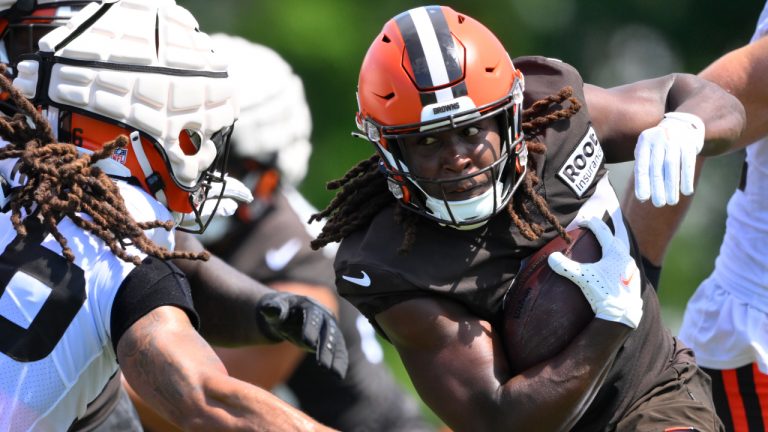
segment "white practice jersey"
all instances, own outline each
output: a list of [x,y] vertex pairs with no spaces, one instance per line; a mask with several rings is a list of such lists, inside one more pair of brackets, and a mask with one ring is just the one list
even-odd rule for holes
[[[742,301],[748,302],[768,313],[768,136],[746,147],[746,157],[747,171],[745,187],[736,191],[728,203],[727,212],[726,232],[715,266],[713,277],[721,285]],[[760,16],[752,42],[768,34],[768,2]]]
[[[110,323],[113,301],[123,281],[135,266],[116,257],[100,239],[80,229],[67,217],[57,225],[76,257],[73,264],[61,256],[61,247],[50,233],[39,243],[31,234],[26,241],[20,242],[10,220],[10,213],[0,213],[0,309],[0,431],[66,431],[75,419],[86,411],[87,404],[99,394],[118,367],[113,347]],[[171,218],[168,210],[139,188],[120,181],[118,185],[128,210],[136,221],[167,220]],[[173,233],[160,228],[144,232],[157,244],[173,250]],[[139,250],[129,246],[128,253],[145,258]],[[25,261],[25,256],[40,257]]]

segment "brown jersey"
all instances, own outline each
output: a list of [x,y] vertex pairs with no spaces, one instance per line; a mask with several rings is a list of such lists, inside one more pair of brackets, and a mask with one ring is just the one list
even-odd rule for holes
[[[340,294],[351,302],[374,323],[378,313],[400,302],[420,296],[441,296],[460,303],[477,316],[498,327],[502,306],[502,300],[526,258],[558,234],[554,227],[542,220],[547,229],[539,240],[529,241],[522,236],[505,211],[499,213],[484,226],[474,230],[462,231],[423,220],[419,223],[413,248],[408,255],[398,255],[397,250],[404,237],[404,230],[393,220],[394,204],[378,214],[367,229],[355,232],[342,241],[335,262],[337,288]],[[641,266],[634,242],[621,214],[618,199],[607,178],[603,150],[592,126],[583,93],[583,82],[576,69],[559,61],[540,57],[523,57],[514,61],[524,74],[526,83],[525,106],[556,93],[565,86],[572,86],[576,97],[582,102],[582,109],[570,118],[552,123],[538,138],[548,147],[544,154],[531,154],[536,160],[536,173],[541,180],[537,189],[561,224],[569,229],[574,228],[580,219],[600,216],[629,248]],[[672,359],[674,340],[661,323],[657,294],[643,277],[644,315],[639,327],[632,333],[618,353],[613,366],[595,399],[574,429],[588,431],[612,429],[633,402],[654,387],[655,379]]]

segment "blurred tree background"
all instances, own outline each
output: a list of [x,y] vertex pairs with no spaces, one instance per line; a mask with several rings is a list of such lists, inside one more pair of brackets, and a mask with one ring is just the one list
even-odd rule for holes
[[[587,82],[603,86],[611,86],[674,72],[696,72],[724,53],[748,42],[764,2],[756,0],[634,0],[614,1],[592,0],[456,0],[446,4],[481,21],[499,36],[512,57],[533,54],[559,58],[575,66]],[[281,54],[303,79],[313,118],[313,153],[309,174],[300,189],[316,207],[324,207],[333,196],[323,187],[327,181],[342,176],[350,166],[374,152],[369,143],[351,137],[356,109],[355,93],[359,67],[369,45],[387,20],[402,11],[428,2],[398,0],[370,1],[331,0],[256,0],[178,0],[180,4],[192,10],[204,31],[236,34],[271,47]],[[725,205],[738,180],[742,157],[739,153],[708,161],[693,207],[672,245],[665,264],[660,290],[665,322],[675,332],[685,303],[698,284],[711,272],[724,229]],[[631,164],[611,166],[613,186],[623,195]],[[402,374],[397,361],[392,359],[393,367]],[[388,359],[397,357],[388,349]]]

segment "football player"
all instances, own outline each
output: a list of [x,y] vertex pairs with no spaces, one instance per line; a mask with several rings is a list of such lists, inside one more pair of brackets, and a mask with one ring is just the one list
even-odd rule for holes
[[[453,429],[472,431],[511,430],[689,430],[714,431],[723,429],[712,405],[708,378],[696,365],[691,351],[670,335],[661,322],[657,294],[638,268],[639,257],[603,164],[636,159],[642,190],[671,199],[692,187],[695,154],[716,154],[732,146],[745,123],[742,104],[717,86],[691,75],[676,74],[608,89],[584,83],[576,70],[562,61],[534,56],[514,58],[514,63],[496,36],[475,19],[441,5],[411,9],[389,20],[368,49],[360,71],[356,122],[361,136],[372,143],[376,152],[329,186],[341,190],[319,217],[329,218],[313,246],[341,241],[334,264],[339,293],[352,302],[396,348],[422,399]],[[576,263],[557,253],[549,257],[550,267],[579,285],[596,317],[561,353],[526,370],[510,370],[502,348],[502,300],[526,258],[556,236],[568,237],[568,231],[580,225],[594,230],[604,253],[597,263]]]
[[[195,330],[198,320],[185,275],[170,260],[197,262],[207,259],[207,252],[174,250],[174,231],[179,228],[201,233],[214,215],[227,213],[233,198],[246,198],[238,193],[237,182],[224,174],[230,135],[238,110],[222,58],[212,51],[211,39],[199,30],[193,16],[170,0],[120,0],[88,5],[40,40],[40,51],[7,59],[17,74],[14,87],[3,77],[4,95],[11,103],[4,108],[15,116],[0,118],[0,136],[6,140],[0,150],[2,266],[4,277],[0,299],[0,430],[76,430],[94,426],[75,424],[120,368],[137,391],[168,419],[187,429],[249,429],[324,430],[328,429],[265,391],[228,376],[218,357]],[[317,352],[325,365],[344,375],[345,349],[330,312],[304,297],[274,292],[220,266],[231,287],[248,289],[249,310],[221,308],[234,316],[248,314],[253,325],[231,336],[256,342],[290,340]],[[26,0],[14,6],[8,14],[38,12],[25,24],[55,21]],[[191,273],[195,278],[217,282],[210,272]],[[78,2],[40,1],[65,8]]]
[[[703,70],[698,76],[719,84],[743,103],[747,113],[747,126],[737,144],[747,148],[739,186],[728,202],[726,230],[713,273],[698,288],[687,305],[679,337],[695,350],[698,362],[712,378],[715,406],[728,431],[763,430],[768,424],[768,410],[764,401],[768,400],[768,341],[765,330],[768,325],[768,269],[766,262],[768,231],[765,208],[768,179],[763,167],[768,165],[768,71],[768,4],[759,17],[756,30],[749,44],[726,54]],[[633,196],[631,183],[623,207],[630,223],[635,230],[640,251],[646,261],[646,272],[656,274],[657,284],[667,247],[690,204],[692,198],[682,199],[678,205],[656,208],[657,202],[641,202]],[[705,159],[699,158],[699,167]]]
[[[266,283],[276,290],[310,296],[338,313],[340,327],[347,344],[349,363],[347,378],[341,380],[319,367],[314,359],[306,358],[304,352],[291,345],[259,346],[215,350],[231,375],[269,390],[284,382],[303,411],[323,423],[344,431],[425,431],[430,429],[420,415],[416,401],[401,390],[382,361],[382,350],[370,325],[348,302],[338,299],[335,294],[332,265],[332,247],[320,252],[311,250],[309,243],[313,237],[306,222],[315,210],[295,189],[307,172],[310,153],[311,118],[302,82],[282,57],[270,48],[233,36],[215,33],[212,38],[218,52],[227,58],[229,74],[237,83],[240,114],[231,139],[231,153],[228,165],[229,174],[244,181],[256,198],[249,204],[242,204],[233,217],[216,219],[201,237],[208,250],[253,278]],[[170,427],[155,416],[147,405],[136,400],[145,430],[168,431]]]

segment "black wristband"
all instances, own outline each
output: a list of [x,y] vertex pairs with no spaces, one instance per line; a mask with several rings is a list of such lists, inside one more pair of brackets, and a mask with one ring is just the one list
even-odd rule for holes
[[662,269],[662,266],[657,266],[652,263],[644,257],[642,257],[642,262],[643,270],[646,277],[651,283],[656,291],[658,291],[658,285],[660,281],[660,277]]

